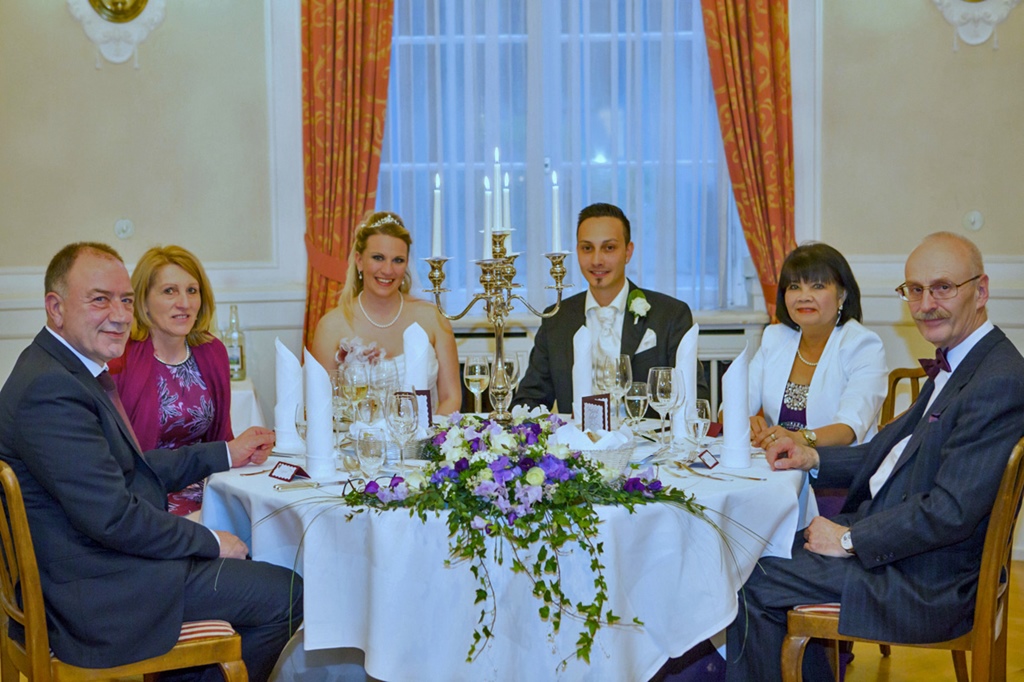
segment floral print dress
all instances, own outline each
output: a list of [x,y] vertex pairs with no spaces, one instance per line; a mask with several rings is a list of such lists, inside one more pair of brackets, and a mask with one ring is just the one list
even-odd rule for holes
[[[156,448],[172,449],[207,440],[206,435],[214,422],[215,408],[212,393],[203,379],[194,356],[190,355],[184,362],[173,366],[157,361],[155,379],[159,403],[159,416],[160,432]],[[168,494],[168,510],[174,514],[184,516],[200,509],[205,481],[199,481],[178,492]]]

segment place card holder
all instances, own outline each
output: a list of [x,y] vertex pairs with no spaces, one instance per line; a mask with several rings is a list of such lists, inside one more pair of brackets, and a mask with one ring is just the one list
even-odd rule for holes
[[610,430],[611,404],[610,394],[599,394],[582,398],[582,412],[581,427],[583,431]]
[[698,460],[708,469],[714,469],[719,463],[719,461],[709,450],[705,449],[697,455]]
[[308,479],[311,477],[300,466],[279,461],[269,473],[269,476],[281,481],[289,482],[295,479]]
[[431,394],[429,390],[416,390],[415,393],[417,397],[418,403],[419,427],[428,433],[433,423],[433,419],[431,399]]

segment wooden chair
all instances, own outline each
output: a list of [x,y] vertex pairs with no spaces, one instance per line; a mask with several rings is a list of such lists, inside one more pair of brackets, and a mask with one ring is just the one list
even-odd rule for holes
[[[218,664],[227,682],[246,682],[248,677],[241,655],[241,638],[226,621],[200,621],[184,624],[178,643],[167,653],[147,660],[105,669],[80,668],[60,661],[50,650],[40,577],[20,486],[11,466],[0,461],[0,481],[6,514],[0,513],[0,599],[5,617],[0,625],[0,676],[3,682],[18,682],[20,672],[31,682],[86,681],[153,674],[157,672],[213,664]],[[7,618],[24,626],[25,643],[10,638]],[[15,588],[20,584],[20,605]]]
[[895,406],[897,395],[897,388],[900,382],[905,379],[909,381],[911,393],[911,403],[917,400],[923,380],[927,375],[923,368],[919,367],[912,368],[897,368],[891,371],[888,376],[888,390],[881,408],[879,425],[882,427],[891,422],[895,417]]
[[[957,682],[1006,680],[1007,669],[1006,656],[1008,622],[1010,571],[1014,530],[1024,491],[1024,438],[1013,449],[1003,475],[991,514],[982,554],[972,630],[956,639],[932,643],[904,645],[909,646],[951,650]],[[787,617],[788,632],[781,653],[783,681],[798,682],[802,679],[802,658],[809,639],[818,638],[829,640],[880,642],[876,640],[840,634],[838,630],[840,604],[828,604],[800,607],[790,610]],[[971,651],[971,671],[969,679],[966,651]],[[832,661],[836,670],[838,663],[835,655]]]

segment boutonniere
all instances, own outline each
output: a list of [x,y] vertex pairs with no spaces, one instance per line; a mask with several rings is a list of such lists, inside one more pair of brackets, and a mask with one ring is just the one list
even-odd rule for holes
[[635,289],[628,294],[627,303],[627,308],[634,316],[634,326],[639,320],[639,318],[646,316],[651,307],[647,300],[643,291],[639,289]]

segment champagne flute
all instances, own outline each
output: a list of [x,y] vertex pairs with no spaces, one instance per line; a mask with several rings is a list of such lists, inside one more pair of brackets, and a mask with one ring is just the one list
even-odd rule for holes
[[643,419],[647,409],[648,399],[648,386],[646,382],[636,382],[631,382],[631,383],[624,396],[625,408],[628,423],[635,427]]
[[474,355],[467,357],[464,368],[464,381],[466,386],[474,395],[474,412],[478,413],[482,412],[482,404],[481,397],[484,390],[486,390],[490,382],[490,369],[487,357]]
[[295,414],[295,425],[296,431],[300,439],[305,443],[307,431],[307,426],[306,409],[304,403],[300,403],[296,405]]
[[664,447],[658,452],[668,449],[666,434],[665,417],[678,400],[678,383],[674,375],[674,368],[668,367],[655,367],[650,369],[648,376],[648,388],[649,406],[659,413],[660,423],[659,441]]
[[363,363],[352,363],[345,366],[343,376],[343,383],[346,393],[346,397],[350,405],[354,416],[358,411],[359,406],[364,399],[365,401],[368,391],[369,383],[369,374],[367,366]]
[[624,397],[632,382],[632,367],[630,355],[621,354],[608,360],[606,370],[613,400],[612,414],[617,416]]
[[704,440],[708,432],[711,420],[711,409],[708,399],[697,399],[695,402],[695,411],[688,416],[687,423],[688,434],[695,444],[694,456],[694,460],[703,448]]
[[379,475],[384,463],[386,451],[386,441],[382,429],[369,428],[361,431],[356,442],[356,448],[359,465],[363,473],[371,480]]
[[394,441],[398,444],[400,461],[399,473],[404,475],[405,469],[404,457],[405,448],[415,433],[419,424],[418,413],[418,399],[414,393],[403,391],[397,391],[387,396],[385,416],[388,429]]

